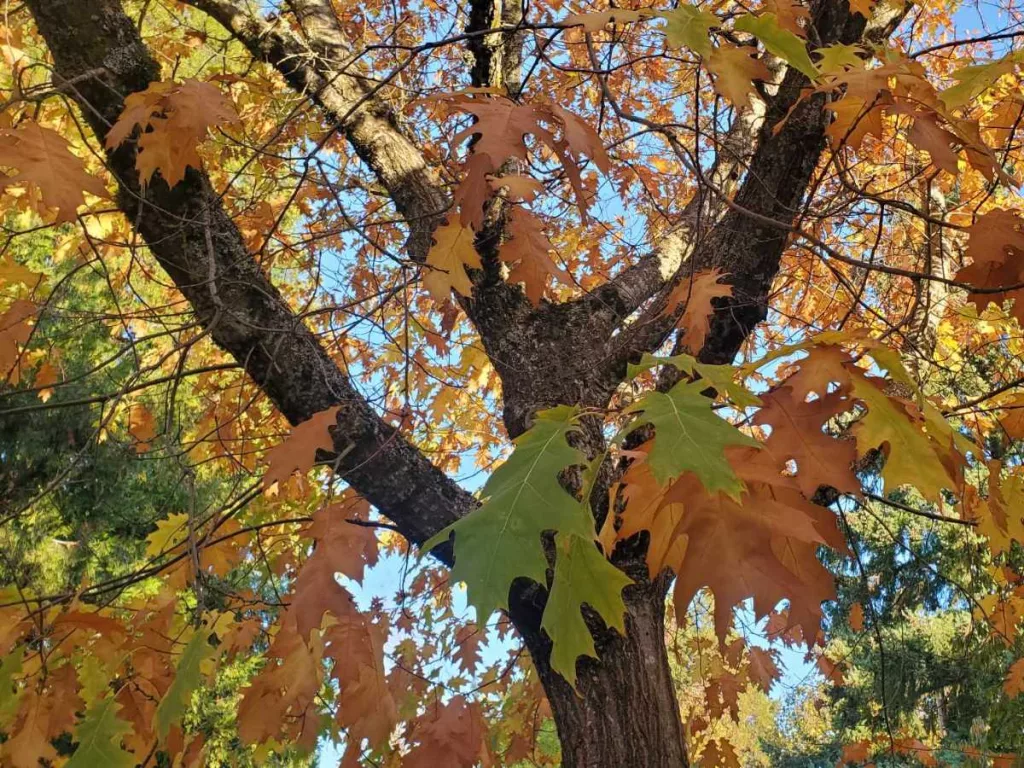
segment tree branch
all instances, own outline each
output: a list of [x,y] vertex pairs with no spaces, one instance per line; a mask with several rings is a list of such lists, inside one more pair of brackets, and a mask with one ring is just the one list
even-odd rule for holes
[[[332,406],[340,406],[334,435],[341,476],[401,529],[406,538],[419,543],[475,508],[475,499],[434,466],[394,428],[385,423],[350,382],[264,274],[222,206],[205,173],[189,168],[183,181],[171,188],[158,176],[143,190],[135,168],[136,146],[129,142],[107,153],[108,164],[120,184],[118,203],[148,244],[151,252],[192,306],[200,323],[217,344],[237,360],[291,423],[298,423]],[[159,77],[159,70],[118,0],[95,0],[87,5],[74,0],[28,0],[27,4],[53,56],[59,78],[66,82],[90,70],[105,66],[106,76],[81,82],[70,92],[101,141],[123,109],[123,96],[142,90]],[[435,551],[442,559],[450,560],[450,550]]]

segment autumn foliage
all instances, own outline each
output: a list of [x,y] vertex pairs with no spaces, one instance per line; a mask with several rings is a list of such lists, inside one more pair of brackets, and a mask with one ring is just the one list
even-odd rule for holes
[[[768,765],[767,739],[744,738],[746,711],[774,706],[796,648],[818,682],[806,702],[826,722],[814,765],[1016,765],[1024,746],[1024,389],[1024,203],[1020,196],[1023,55],[1013,9],[993,9],[974,19],[1001,31],[975,34],[960,4],[846,0],[685,3],[390,3],[337,0],[147,2],[34,0],[8,8],[0,30],[0,243],[0,430],[0,610],[0,766],[299,765],[333,748],[344,766]],[[903,697],[886,687],[887,653],[938,616],[951,622],[939,644],[986,680],[955,680]]]

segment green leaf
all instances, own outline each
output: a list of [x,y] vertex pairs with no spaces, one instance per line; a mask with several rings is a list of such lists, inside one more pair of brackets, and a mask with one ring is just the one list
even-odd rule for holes
[[589,510],[565,490],[558,481],[559,473],[567,467],[586,463],[584,455],[567,444],[567,436],[576,430],[577,410],[566,405],[536,413],[534,425],[516,440],[514,452],[489,478],[482,490],[482,506],[423,544],[422,551],[427,552],[455,532],[453,579],[466,582],[468,602],[476,608],[478,623],[484,623],[497,608],[508,608],[509,589],[513,580],[522,576],[545,584],[547,564],[541,537],[544,532],[551,530],[593,538],[593,522]]
[[763,13],[758,16],[746,15],[739,17],[734,26],[736,31],[746,32],[755,36],[769,52],[783,60],[813,80],[817,78],[820,73],[808,54],[804,40],[789,30],[781,28],[775,14]]
[[669,357],[659,357],[644,352],[639,363],[628,365],[627,375],[630,379],[641,373],[661,365],[671,365],[691,376],[697,375],[721,393],[725,394],[733,404],[741,408],[761,405],[761,400],[741,384],[734,380],[739,370],[735,366],[704,364],[689,354],[681,354]]
[[214,653],[214,649],[209,642],[209,633],[197,631],[186,645],[179,661],[174,679],[157,708],[156,715],[157,728],[161,741],[165,739],[172,725],[181,720],[190,701],[192,693],[200,684],[202,662]]
[[953,77],[958,81],[957,85],[951,87],[941,92],[939,97],[946,107],[951,109],[965,105],[990,88],[1004,75],[1013,71],[1022,54],[1015,52],[1001,59],[986,64],[966,66],[952,73]]
[[4,656],[0,664],[0,725],[7,726],[17,713],[21,690],[16,689],[14,676],[21,672],[25,648],[24,646],[20,646]]
[[860,68],[864,66],[864,49],[860,46],[837,43],[827,47],[815,49],[815,53],[821,57],[816,66],[824,73],[836,73],[841,72],[846,68]]
[[673,48],[686,47],[702,56],[710,55],[712,49],[710,29],[719,26],[720,22],[715,15],[682,2],[678,7],[656,14],[667,20],[665,34],[669,46]]
[[745,488],[724,456],[724,448],[729,445],[742,445],[760,447],[760,444],[714,413],[711,400],[700,393],[707,386],[701,382],[684,382],[679,383],[666,393],[650,392],[629,408],[631,412],[644,412],[636,424],[651,423],[655,428],[655,438],[647,460],[652,473],[659,484],[664,485],[685,471],[694,472],[709,492],[722,491],[737,499]]
[[75,738],[78,745],[70,760],[65,764],[65,768],[131,768],[135,767],[135,757],[121,748],[121,738],[132,730],[131,724],[117,718],[117,711],[120,706],[112,696],[108,696],[88,709],[83,720],[75,730]]
[[543,614],[542,627],[552,640],[551,667],[576,688],[576,661],[579,656],[586,655],[597,658],[593,637],[582,616],[581,607],[584,602],[600,615],[607,625],[625,634],[624,616],[625,608],[621,595],[622,590],[633,581],[607,560],[596,547],[592,539],[559,532],[555,541],[557,554],[552,589]]

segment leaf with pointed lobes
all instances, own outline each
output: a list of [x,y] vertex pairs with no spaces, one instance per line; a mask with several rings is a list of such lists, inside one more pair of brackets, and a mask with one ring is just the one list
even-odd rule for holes
[[514,441],[514,450],[508,459],[490,475],[481,493],[482,506],[421,545],[424,554],[453,535],[455,560],[451,579],[467,583],[468,602],[476,609],[477,623],[484,623],[497,608],[507,609],[510,585],[518,577],[530,578],[540,584],[546,584],[547,561],[541,535],[549,530],[593,539],[593,521],[589,511],[559,483],[559,474],[570,466],[586,464],[585,456],[566,441],[578,428],[578,410],[569,406],[559,406],[536,413],[532,427]]
[[586,216],[587,200],[580,173],[582,158],[585,154],[606,174],[610,169],[610,161],[597,132],[583,120],[554,102],[543,102],[536,104],[521,104],[501,96],[479,96],[468,94],[457,94],[443,97],[446,103],[475,117],[477,122],[452,138],[454,144],[471,137],[477,137],[471,147],[473,156],[486,156],[487,162],[480,161],[472,168],[477,174],[485,168],[487,173],[496,172],[510,159],[526,162],[528,153],[525,137],[530,134],[551,150],[560,160],[576,195],[582,216]]
[[721,737],[707,742],[702,753],[699,765],[703,768],[741,768],[741,764],[732,744]]
[[971,519],[978,523],[976,531],[987,538],[989,547],[994,556],[1011,549],[1013,540],[1024,544],[1024,478],[1019,471],[1011,469],[1004,477],[1002,462],[993,460],[988,463],[988,499],[974,498],[970,508]]
[[316,541],[316,554],[328,561],[328,565],[336,571],[362,584],[366,567],[373,567],[378,561],[379,542],[373,528],[357,524],[361,520],[365,520],[368,503],[361,499],[353,496],[317,510],[313,515],[313,523],[305,534]]
[[991,88],[1005,75],[1013,72],[1021,58],[1020,52],[1014,52],[1002,58],[985,64],[970,65],[957,70],[951,74],[959,83],[939,93],[939,99],[950,109],[966,105]]
[[387,625],[371,623],[366,615],[354,611],[350,615],[340,617],[324,631],[327,646],[325,656],[333,661],[330,677],[337,683],[339,694],[334,722],[347,731],[350,741],[346,756],[351,752],[358,754],[361,741],[366,738],[372,746],[379,746],[387,741],[399,719],[398,709],[387,680],[384,667],[384,647],[388,640]]
[[453,660],[458,661],[460,669],[470,674],[474,674],[481,661],[480,646],[484,640],[484,633],[474,622],[470,622],[456,630],[454,641],[457,648],[452,655]]
[[942,445],[929,435],[925,420],[914,404],[902,398],[888,396],[884,391],[889,380],[866,376],[859,368],[850,366],[851,395],[867,406],[867,413],[851,428],[862,456],[871,450],[881,448],[886,460],[881,473],[887,490],[906,485],[914,486],[928,501],[940,504],[942,489],[960,490],[963,484],[962,470],[952,472],[957,456],[953,445]]
[[705,60],[705,64],[714,77],[713,84],[716,91],[738,107],[752,107],[751,96],[757,92],[753,80],[770,81],[772,76],[766,65],[756,55],[757,49],[751,46],[738,46],[724,43],[714,49]]
[[53,763],[57,761],[58,755],[51,742],[65,732],[70,731],[76,718],[76,711],[82,707],[83,703],[77,692],[77,679],[74,667],[69,662],[47,677],[47,689],[41,693],[37,684],[31,684],[20,699],[20,709],[17,718],[8,730],[8,738],[0,748],[0,753],[8,765],[18,768],[38,768],[41,759]]
[[789,460],[796,462],[796,481],[802,493],[810,500],[821,486],[830,486],[843,493],[854,493],[860,490],[860,483],[852,470],[858,455],[853,441],[836,439],[822,430],[835,416],[853,409],[854,403],[837,392],[811,401],[798,400],[783,381],[783,385],[761,396],[763,406],[752,421],[757,425],[771,427],[771,433],[764,444],[764,449],[779,461],[779,470],[784,470]]
[[968,301],[974,302],[981,311],[991,302],[999,305],[1008,300],[1015,300],[1010,313],[1024,326],[1024,289],[1011,287],[1024,284],[1024,220],[1018,210],[995,209],[979,216],[969,229],[966,253],[973,263],[957,272],[955,281],[968,283],[976,288],[989,289],[1007,287],[1006,291],[981,293],[974,291],[968,292]]
[[844,745],[838,762],[835,768],[840,768],[849,764],[853,764],[859,766],[867,763],[872,749],[872,745],[870,741],[864,740]]
[[509,282],[516,283],[523,282],[525,294],[536,307],[548,291],[548,280],[553,277],[560,282],[571,286],[569,275],[553,261],[549,254],[555,249],[545,234],[541,221],[522,207],[515,207],[509,217],[509,234],[511,239],[502,244],[499,250],[499,259],[512,267],[508,277]]
[[412,722],[403,738],[412,745],[402,762],[403,768],[436,768],[441,765],[450,768],[489,768],[495,764],[487,740],[487,727],[479,702],[468,703],[463,696],[456,696],[444,704],[428,704],[425,712]]
[[819,636],[822,601],[835,598],[834,577],[817,562],[816,548],[824,543],[841,552],[847,549],[831,512],[807,501],[796,486],[795,480],[775,474],[775,483],[765,483],[764,452],[750,448],[732,446],[726,449],[727,458],[745,489],[737,500],[723,493],[709,493],[692,473],[686,473],[666,488],[655,481],[643,455],[631,465],[623,479],[628,501],[616,539],[621,541],[643,530],[650,530],[652,545],[648,553],[648,571],[654,576],[669,566],[676,574],[675,606],[681,624],[689,603],[701,588],[708,587],[715,595],[715,628],[723,644],[731,623],[733,607],[753,596],[756,616],[767,615],[782,599],[790,600],[790,625],[803,627],[804,636],[812,642]]
[[122,738],[131,731],[131,725],[117,717],[120,706],[113,696],[107,696],[90,706],[73,734],[79,746],[63,768],[95,768],[100,765],[106,768],[133,768],[136,764],[136,757],[121,748]]
[[800,37],[806,37],[806,31],[800,22],[809,22],[811,15],[808,8],[792,0],[764,0],[763,6],[765,10],[775,14],[782,29],[787,30]]
[[909,112],[915,120],[906,137],[915,148],[927,152],[933,165],[955,176],[959,174],[958,153],[953,147],[961,141],[957,136],[939,125],[937,116],[933,113],[920,112],[894,107],[890,112]]
[[1013,698],[1021,695],[1024,691],[1024,658],[1015,661],[1009,668],[1003,684],[1003,689],[1007,696]]
[[605,624],[625,634],[624,614],[626,610],[621,591],[633,581],[607,560],[598,550],[592,537],[583,538],[572,534],[558,533],[555,538],[556,560],[551,592],[544,610],[541,627],[552,640],[551,667],[576,688],[576,661],[581,656],[598,657],[590,630],[583,618],[581,611],[584,603],[600,615]]
[[107,133],[106,142],[107,149],[114,149],[130,138],[137,127],[141,129],[137,140],[138,152],[135,163],[143,186],[150,183],[155,172],[159,171],[168,185],[173,187],[184,178],[187,167],[200,168],[202,164],[196,149],[212,127],[239,122],[232,104],[215,85],[188,78],[180,84],[169,82],[153,82],[146,90],[130,94],[125,100],[125,106],[119,118]]
[[129,423],[128,430],[135,443],[135,450],[140,454],[148,451],[157,434],[154,416],[150,410],[141,404],[133,404],[129,410]]
[[268,468],[263,480],[264,488],[270,488],[276,483],[284,483],[295,471],[304,474],[313,467],[318,451],[333,451],[334,441],[330,430],[335,426],[340,406],[334,406],[314,415],[309,419],[295,426],[285,440],[267,452],[266,457]]
[[825,107],[834,113],[834,117],[825,132],[834,148],[844,145],[856,150],[860,149],[867,135],[872,135],[879,139],[883,137],[883,119],[885,100],[878,100],[868,103],[854,96],[845,96],[844,98],[828,103]]
[[805,42],[790,30],[781,27],[777,16],[772,13],[762,13],[756,16],[742,14],[734,24],[734,30],[751,34],[759,40],[771,54],[783,60],[812,80],[816,79],[820,73],[808,54]]
[[215,648],[209,643],[210,635],[209,631],[196,631],[183,650],[177,665],[173,681],[156,709],[156,724],[161,743],[165,742],[172,725],[178,725],[184,716],[193,692],[201,685],[201,670],[203,662],[214,654]]
[[724,455],[727,446],[748,446],[760,449],[760,444],[728,422],[716,415],[712,409],[713,401],[701,393],[707,388],[705,383],[683,381],[678,383],[667,393],[651,391],[627,409],[632,413],[641,413],[633,425],[650,424],[655,427],[655,436],[648,458],[647,464],[655,479],[663,485],[687,472],[692,472],[709,492],[722,491],[735,498],[739,497],[744,487]]
[[100,180],[86,172],[82,160],[70,152],[69,143],[59,134],[32,121],[25,121],[16,128],[0,128],[0,165],[19,171],[9,176],[0,173],[0,190],[13,186],[28,186],[37,191],[41,206],[35,209],[42,215],[44,209],[56,210],[55,223],[74,222],[78,208],[85,204],[83,191],[105,199],[108,191]]
[[24,345],[28,343],[32,335],[33,321],[38,309],[36,305],[26,300],[19,299],[14,301],[4,313],[0,315],[0,381],[15,385],[19,384],[24,363]]
[[666,20],[665,35],[668,46],[672,48],[686,47],[702,56],[710,55],[712,48],[710,30],[720,25],[719,19],[713,14],[686,3],[681,3],[670,10],[662,11],[657,14]]
[[765,693],[769,693],[773,683],[782,676],[777,661],[777,652],[773,649],[766,649],[753,646],[748,649],[748,664],[747,673],[750,680]]
[[710,329],[710,319],[714,312],[713,299],[733,296],[733,289],[731,285],[719,283],[726,275],[717,268],[710,270],[699,272],[686,279],[681,280],[671,291],[662,314],[674,314],[682,304],[685,308],[677,323],[677,327],[684,329],[680,342],[680,346],[696,354],[703,348],[706,337]]
[[453,289],[463,296],[471,296],[473,285],[465,268],[481,268],[482,264],[474,245],[475,234],[472,229],[448,219],[433,232],[434,244],[428,252],[423,280],[424,285],[437,303],[447,303]]

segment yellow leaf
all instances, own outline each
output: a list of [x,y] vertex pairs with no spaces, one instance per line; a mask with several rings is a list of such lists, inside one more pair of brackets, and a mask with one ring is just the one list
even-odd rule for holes
[[423,278],[424,285],[436,301],[443,303],[447,301],[452,289],[467,297],[472,291],[472,284],[466,271],[466,267],[480,268],[482,264],[473,244],[474,234],[472,230],[447,220],[433,233],[434,244],[428,253],[426,263],[428,269]]

